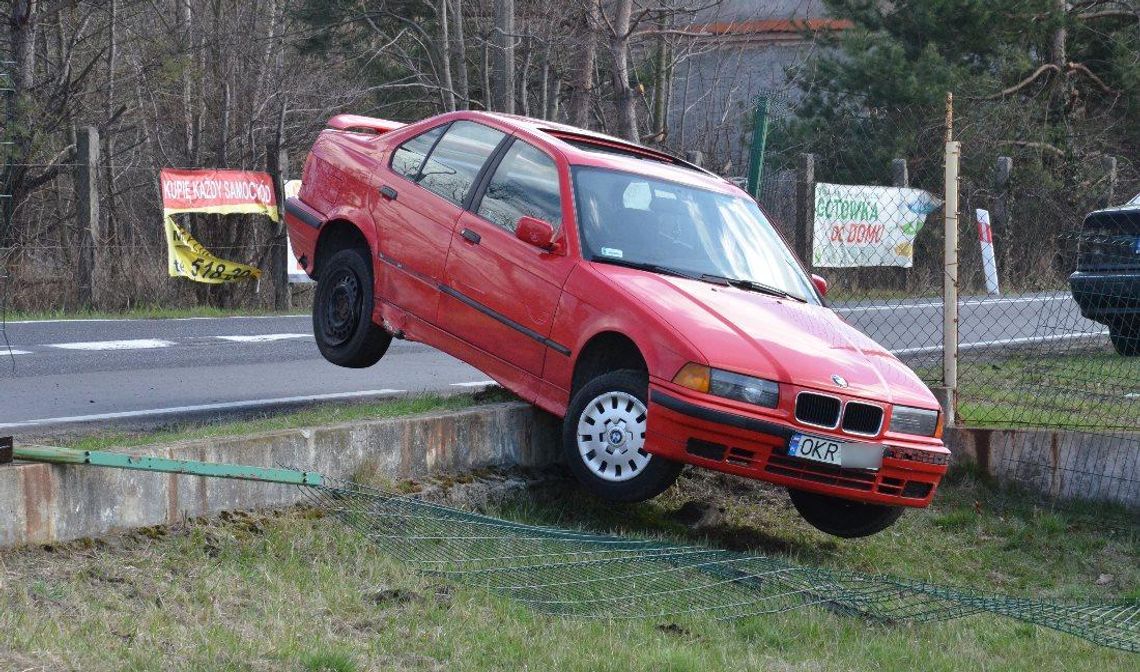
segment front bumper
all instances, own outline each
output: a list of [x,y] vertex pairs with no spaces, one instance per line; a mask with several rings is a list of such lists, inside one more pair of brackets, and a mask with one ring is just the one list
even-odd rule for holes
[[1092,272],[1078,271],[1070,275],[1069,281],[1072,294],[1084,317],[1103,324],[1112,325],[1128,319],[1136,319],[1128,316],[1140,316],[1140,269],[1133,271],[1103,272]]
[[[939,440],[904,441],[893,437],[853,437],[796,425],[790,422],[742,412],[712,400],[655,384],[651,386],[646,443],[647,451],[679,462],[765,481],[791,488],[860,501],[895,506],[922,507],[929,505],[947,468],[949,453]],[[882,465],[878,470],[842,468],[787,455],[788,440],[796,432],[885,445]]]

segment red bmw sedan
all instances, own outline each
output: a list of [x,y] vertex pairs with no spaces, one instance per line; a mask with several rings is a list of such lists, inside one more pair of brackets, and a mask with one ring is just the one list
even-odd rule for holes
[[345,367],[368,367],[380,360],[394,337],[424,342],[467,362],[535,405],[564,418],[563,444],[567,465],[589,491],[612,501],[631,502],[654,497],[674,483],[684,463],[787,486],[798,513],[820,530],[846,538],[872,534],[892,524],[906,508],[928,506],[948,463],[938,402],[914,373],[885,349],[840,319],[825,303],[826,282],[806,272],[756,203],[732,183],[668,154],[596,133],[540,120],[465,110],[406,124],[350,115],[333,117],[307,157],[299,196],[286,201],[288,230],[299,262],[317,282],[313,311],[314,336],[325,359]]

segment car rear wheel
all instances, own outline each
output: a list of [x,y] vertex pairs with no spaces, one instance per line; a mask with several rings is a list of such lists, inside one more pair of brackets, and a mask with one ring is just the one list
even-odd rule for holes
[[1117,353],[1122,356],[1131,357],[1140,356],[1140,324],[1133,324],[1114,326],[1110,327],[1110,338]]
[[565,458],[575,476],[591,494],[614,502],[635,502],[650,499],[667,489],[679,476],[682,465],[645,451],[648,378],[646,373],[633,370],[619,370],[598,376],[581,387],[574,395],[564,421],[563,435]]
[[894,507],[853,501],[806,491],[790,489],[789,493],[793,504],[798,512],[809,524],[823,532],[843,538],[855,538],[868,536],[884,530],[898,520],[904,511],[904,507]]
[[330,362],[347,368],[364,368],[375,364],[385,353],[391,343],[391,335],[371,320],[374,305],[372,272],[366,254],[354,247],[336,252],[322,265],[313,303],[313,320],[314,334],[320,353]]

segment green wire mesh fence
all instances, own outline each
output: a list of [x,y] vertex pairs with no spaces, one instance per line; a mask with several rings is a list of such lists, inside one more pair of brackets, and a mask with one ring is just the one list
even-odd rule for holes
[[813,606],[878,622],[929,622],[989,613],[1065,632],[1100,645],[1140,653],[1140,601],[1066,603],[983,594],[975,591],[885,576],[802,566],[775,557],[746,555],[713,548],[523,524],[452,508],[351,483],[335,482],[302,489],[309,501],[367,537],[377,548],[419,571],[490,590],[547,614],[584,618],[627,619],[707,614],[716,619],[735,619]]

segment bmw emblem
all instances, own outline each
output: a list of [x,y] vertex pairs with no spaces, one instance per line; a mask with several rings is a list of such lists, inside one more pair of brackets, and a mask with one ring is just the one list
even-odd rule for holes
[[841,388],[848,388],[848,383],[845,378],[837,374],[833,374],[831,378],[836,385]]

